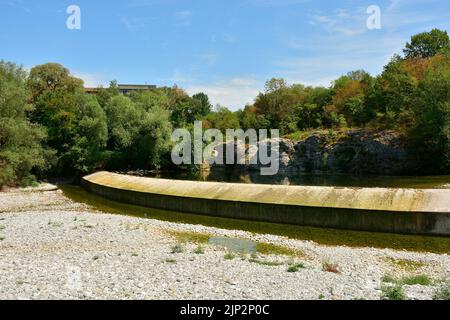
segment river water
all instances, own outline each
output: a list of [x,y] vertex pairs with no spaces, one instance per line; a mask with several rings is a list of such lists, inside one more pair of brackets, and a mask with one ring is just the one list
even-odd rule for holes
[[445,189],[450,189],[450,176],[370,176],[335,175],[313,174],[301,174],[287,173],[274,176],[261,176],[259,172],[243,172],[235,168],[231,167],[229,168],[217,168],[212,171],[203,171],[199,173],[160,172],[146,175],[150,177],[183,180],[207,181],[237,183],[256,184],[289,185],[312,186],[360,187],[400,188]]

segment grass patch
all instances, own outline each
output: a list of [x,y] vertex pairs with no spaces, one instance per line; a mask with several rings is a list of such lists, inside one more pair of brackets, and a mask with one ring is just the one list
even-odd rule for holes
[[173,231],[167,231],[169,235],[177,239],[178,242],[185,243],[206,244],[207,244],[212,235],[207,234],[197,233],[193,232]]
[[296,264],[290,265],[288,269],[287,268],[287,272],[292,273],[298,272],[300,269],[304,269],[305,267],[303,263],[300,263]]
[[338,274],[342,273],[341,272],[338,264],[333,263],[327,260],[322,263],[322,270],[326,272]]
[[398,280],[392,276],[390,275],[384,275],[382,279],[380,280],[384,283],[393,283],[393,284],[397,283]]
[[0,237],[0,241],[2,241],[6,239],[4,237]]
[[163,262],[170,264],[175,264],[177,261],[174,259],[167,259]]
[[198,246],[194,251],[195,254],[204,254],[205,252],[204,248],[202,246]]
[[401,284],[397,284],[394,286],[384,286],[381,288],[382,292],[381,296],[381,300],[390,300],[397,301],[408,300],[403,288]]
[[131,256],[133,257],[137,257],[140,256],[136,253],[132,253]]
[[389,258],[385,258],[385,261],[394,266],[402,270],[407,271],[415,271],[426,266],[426,263],[410,260],[399,259]]
[[279,255],[288,256],[299,257],[303,257],[305,256],[304,252],[298,249],[293,249],[281,246],[271,244],[267,243],[258,243],[256,249],[258,253],[265,255]]
[[49,220],[48,225],[52,227],[58,228],[63,226],[63,223],[59,222],[54,222],[50,221]]
[[417,285],[428,286],[432,285],[432,281],[428,276],[424,275],[419,275],[415,276],[405,277],[400,280],[402,284],[407,285]]
[[433,296],[433,300],[442,300],[449,301],[450,299],[450,283],[446,283],[448,284],[441,285],[435,292]]
[[182,245],[178,244],[176,245],[171,248],[171,252],[172,254],[176,254],[183,253],[184,251],[184,249]]
[[237,257],[231,253],[227,253],[224,257],[225,260],[233,260]]
[[390,275],[384,275],[382,279],[383,284],[384,283],[388,283],[400,285],[417,285],[428,286],[432,285],[433,282],[428,276],[424,275],[417,275],[405,277],[398,279],[397,279]]

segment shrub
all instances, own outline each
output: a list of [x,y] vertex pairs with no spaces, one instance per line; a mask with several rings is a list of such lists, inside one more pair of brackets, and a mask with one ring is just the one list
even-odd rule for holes
[[438,289],[436,290],[433,296],[433,300],[450,300],[450,283],[449,285],[448,283],[443,285]]
[[381,299],[384,300],[394,300],[396,301],[407,300],[407,297],[402,286],[403,285],[397,284],[394,286],[385,286],[381,288],[382,292]]
[[172,254],[183,253],[184,251],[183,245],[182,247],[180,244],[176,244],[178,245],[173,246],[171,250]]
[[342,273],[341,272],[338,265],[330,262],[331,261],[325,261],[322,263],[322,267],[323,271],[338,274]]
[[303,263],[300,263],[292,265],[287,269],[287,272],[292,273],[298,272],[299,270],[304,268],[304,264]]

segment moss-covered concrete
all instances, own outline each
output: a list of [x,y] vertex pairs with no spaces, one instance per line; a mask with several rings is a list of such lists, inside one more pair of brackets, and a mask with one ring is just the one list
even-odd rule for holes
[[90,191],[113,200],[154,208],[213,216],[309,226],[369,231],[450,236],[450,190],[432,190],[368,188],[346,188],[254,185],[185,181],[145,178],[115,174],[107,172],[99,172],[81,179],[83,186]]

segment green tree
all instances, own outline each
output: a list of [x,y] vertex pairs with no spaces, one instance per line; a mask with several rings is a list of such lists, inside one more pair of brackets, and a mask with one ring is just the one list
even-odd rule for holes
[[158,168],[166,163],[171,143],[170,138],[172,130],[172,126],[170,122],[170,113],[164,106],[154,105],[149,106],[148,94],[143,94],[133,98],[137,101],[135,102],[128,97],[121,95],[112,98],[105,108],[109,130],[109,138],[108,147],[111,161],[110,166],[116,169],[125,168],[143,169]]
[[106,106],[105,109],[109,133],[109,138],[108,145],[111,150],[122,150],[131,146],[137,137],[141,121],[143,116],[143,112],[141,112],[128,96],[119,95],[112,98]]
[[220,130],[224,132],[228,129],[237,129],[241,127],[239,118],[237,113],[233,112],[227,108],[222,106],[217,106],[215,111],[211,113],[205,118],[208,123],[208,127]]
[[441,53],[446,53],[450,51],[450,39],[447,32],[438,29],[434,29],[429,32],[425,32],[415,35],[411,38],[411,42],[406,44],[406,48],[404,50],[405,57],[408,59],[413,58],[429,58]]
[[4,185],[27,185],[35,181],[32,172],[46,169],[48,161],[51,156],[51,152],[43,148],[41,144],[45,139],[46,134],[44,129],[36,125],[31,124],[27,119],[26,112],[30,110],[30,106],[26,103],[28,95],[25,84],[26,78],[26,73],[22,68],[10,63],[0,61],[0,188]]
[[79,92],[76,96],[76,108],[75,119],[76,127],[71,138],[70,146],[66,153],[62,154],[61,158],[65,167],[73,168],[82,173],[87,173],[104,165],[106,144],[108,136],[108,132],[105,113],[98,103],[95,97]]
[[207,115],[211,112],[212,108],[208,95],[204,93],[198,93],[192,96],[197,105],[197,108],[196,112],[199,117],[203,117]]
[[411,153],[421,168],[422,172],[435,173],[450,173],[450,69],[441,67],[431,69],[418,87],[417,95],[414,101],[414,111],[416,118],[416,124],[411,133],[411,140],[412,144]]
[[59,90],[73,92],[79,89],[83,89],[83,81],[70,75],[70,71],[61,65],[56,63],[46,63],[48,64],[39,65],[32,68],[28,78],[28,86],[30,89],[33,102],[46,91],[54,91]]
[[35,67],[31,71],[27,83],[32,93],[31,100],[35,107],[30,114],[32,121],[46,127],[48,134],[47,145],[57,152],[58,161],[53,174],[72,174],[74,170],[83,173],[89,172],[100,165],[104,161],[102,150],[105,146],[107,136],[106,117],[95,97],[84,94],[83,81],[70,75],[69,70],[58,64],[49,63]]

